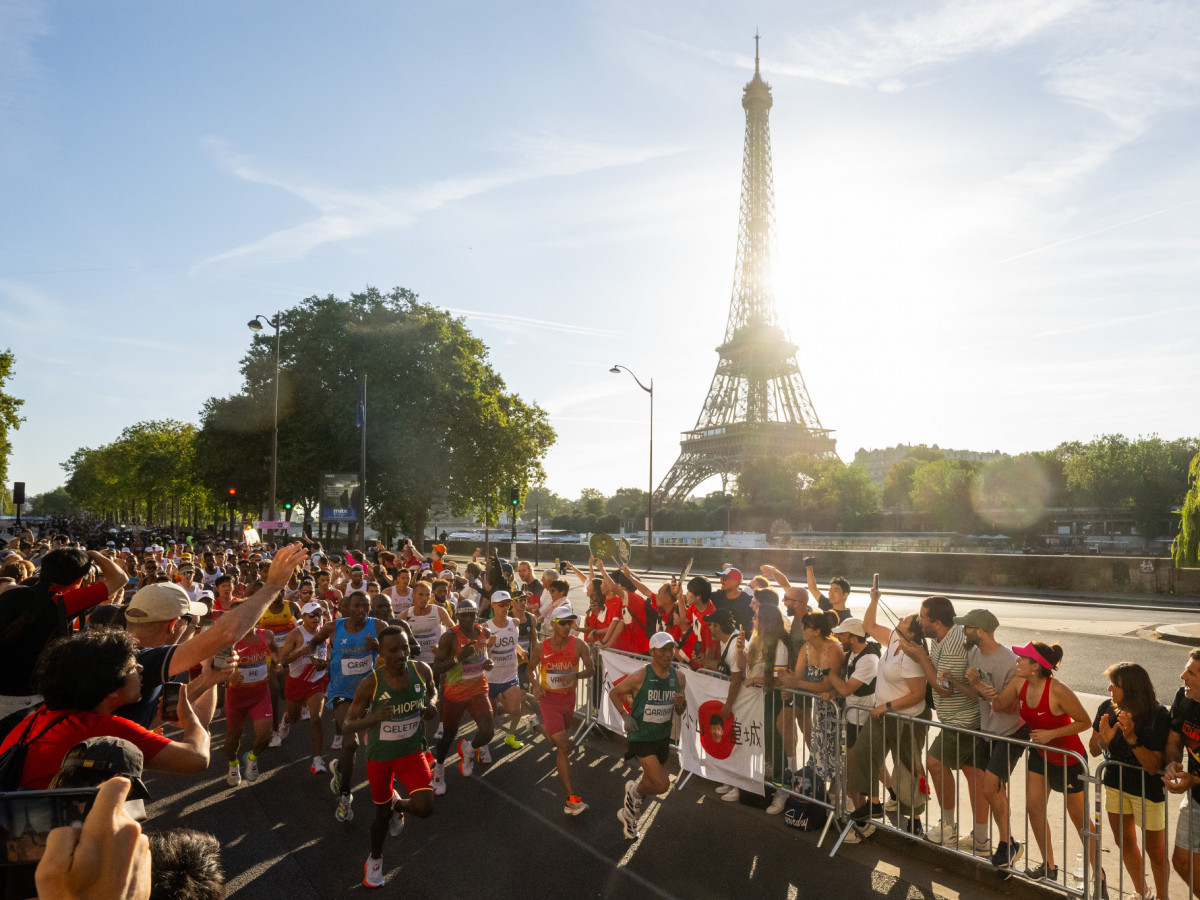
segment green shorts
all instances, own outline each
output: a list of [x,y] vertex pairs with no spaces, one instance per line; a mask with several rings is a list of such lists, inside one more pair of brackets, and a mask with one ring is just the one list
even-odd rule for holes
[[930,756],[936,759],[946,767],[954,770],[975,766],[975,736],[950,730],[940,730],[930,746],[928,752]]

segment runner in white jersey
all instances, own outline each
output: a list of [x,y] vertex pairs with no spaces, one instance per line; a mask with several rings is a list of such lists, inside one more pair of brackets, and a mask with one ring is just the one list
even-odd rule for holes
[[322,716],[329,679],[328,670],[328,643],[321,643],[314,652],[309,645],[324,622],[324,606],[318,602],[311,601],[303,607],[301,623],[288,634],[280,653],[282,662],[289,666],[284,687],[284,695],[286,702],[285,726],[290,729],[301,717],[305,710],[309,713],[313,751],[313,760],[309,770],[313,775],[328,772],[323,757],[323,731]]
[[435,650],[442,634],[448,629],[453,627],[453,622],[444,608],[432,605],[429,584],[419,582],[412,591],[413,604],[399,617],[407,623],[420,646],[420,653],[416,658],[432,666]]
[[[410,587],[410,573],[408,569],[402,568],[397,573],[393,584],[385,591],[392,605],[393,615],[398,618],[404,618],[404,612],[414,604],[413,591]],[[423,655],[426,649],[424,641],[420,641]],[[422,655],[422,660],[431,663],[431,659],[426,661]]]
[[[516,736],[520,726],[525,694],[518,680],[518,665],[528,655],[520,648],[517,622],[508,616],[512,602],[509,592],[496,590],[490,599],[494,615],[493,619],[484,624],[487,629],[496,639],[488,654],[494,665],[488,676],[489,698],[494,706],[499,706],[510,718],[509,732],[503,742],[515,750],[525,746]],[[480,748],[480,761],[486,764],[491,762],[490,752],[486,746]]]

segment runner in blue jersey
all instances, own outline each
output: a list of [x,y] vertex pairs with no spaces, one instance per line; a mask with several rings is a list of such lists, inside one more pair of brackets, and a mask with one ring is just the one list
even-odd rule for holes
[[[345,597],[343,617],[322,626],[310,642],[310,648],[314,650],[327,639],[331,639],[329,654],[330,681],[327,694],[339,729],[344,724],[358,684],[373,671],[379,645],[378,634],[387,625],[368,616],[369,603],[366,593],[358,592]],[[353,820],[352,799],[353,768],[358,741],[356,735],[343,733],[343,740],[339,758],[330,761],[331,791],[340,798],[335,817],[340,823]]]

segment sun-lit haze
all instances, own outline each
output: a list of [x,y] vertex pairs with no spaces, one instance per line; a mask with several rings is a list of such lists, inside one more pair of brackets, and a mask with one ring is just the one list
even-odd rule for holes
[[762,34],[762,71],[773,92],[777,304],[823,426],[835,429],[840,456],[901,442],[1016,453],[1109,432],[1195,434],[1200,361],[1200,155],[1200,7],[1190,0],[1053,0],[701,5],[677,3],[447,4],[91,4],[0,0],[0,343],[18,358],[9,392],[27,400],[9,471],[35,494],[63,483],[62,463],[77,447],[101,445],[142,419],[196,420],[205,398],[237,390],[250,317],[288,308],[304,297],[400,285],[465,317],[511,389],[546,408],[559,437],[546,462],[547,486],[561,494],[646,485],[647,398],[614,362],[655,383],[655,481],[676,459],[680,431],[693,427],[715,368],[733,281],[743,132],[742,88],[752,75],[755,28]]

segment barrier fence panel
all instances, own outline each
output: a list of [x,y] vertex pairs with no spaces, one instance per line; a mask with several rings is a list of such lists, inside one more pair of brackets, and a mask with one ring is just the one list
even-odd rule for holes
[[766,727],[774,729],[780,738],[781,759],[767,760],[766,783],[789,796],[828,811],[818,846],[822,843],[838,809],[843,806],[844,774],[845,717],[841,703],[807,691],[785,690],[778,692],[781,701],[773,721],[768,713]]
[[[1179,879],[1172,880],[1171,851],[1168,840],[1170,820],[1178,804],[1170,802],[1174,796],[1164,791],[1160,774],[1116,760],[1108,759],[1101,762],[1096,771],[1095,821],[1100,824],[1098,846],[1102,848],[1106,839],[1113,840],[1117,858],[1111,861],[1116,868],[1116,876],[1109,872],[1110,880],[1118,886],[1116,895],[1131,894],[1136,897],[1186,897],[1189,893],[1185,884]],[[1098,872],[1094,895],[1100,896]]]
[[571,740],[578,747],[597,724],[597,713],[601,699],[599,695],[602,690],[601,658],[599,645],[593,644],[588,647],[594,673],[590,679],[581,679],[576,682],[575,698],[576,710],[582,712],[582,720]]

